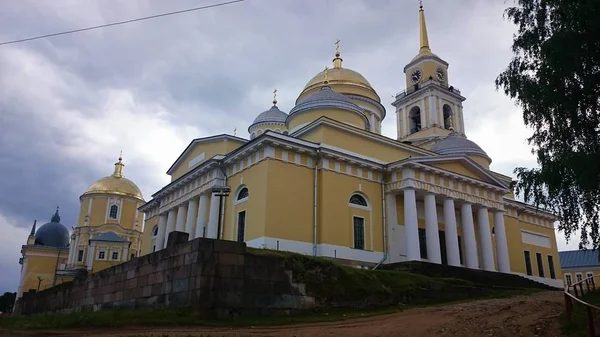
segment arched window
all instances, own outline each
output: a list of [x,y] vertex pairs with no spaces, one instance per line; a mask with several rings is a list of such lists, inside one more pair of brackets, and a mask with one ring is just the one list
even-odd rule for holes
[[283,130],[283,135],[288,135],[288,131],[286,129],[284,132]]
[[281,130],[277,128],[278,129],[273,130],[276,131],[274,132],[281,133]]
[[116,205],[112,205],[110,208],[109,217],[112,219],[117,219],[118,213],[118,206]]
[[443,106],[444,127],[446,129],[451,129],[449,128],[454,127],[454,122],[452,119],[453,114],[452,110],[449,105],[445,104]]
[[355,195],[352,195],[348,203],[359,206],[368,207],[368,205],[366,199],[362,196],[358,194],[353,194]]
[[409,111],[410,131],[411,134],[417,132],[421,130],[421,112],[419,107],[415,106]]
[[248,188],[244,187],[238,192],[238,194],[236,200],[239,201],[240,201],[249,197],[249,193]]
[[152,237],[157,237],[158,235],[158,226],[154,226],[152,230]]

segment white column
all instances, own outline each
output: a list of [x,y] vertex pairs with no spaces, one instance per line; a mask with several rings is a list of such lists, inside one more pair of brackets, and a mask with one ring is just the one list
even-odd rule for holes
[[214,193],[211,197],[210,203],[209,218],[207,232],[207,237],[209,238],[216,239],[218,234],[219,200],[219,196],[215,196]]
[[478,260],[477,247],[474,229],[474,225],[472,213],[472,207],[470,203],[465,203],[461,205],[461,214],[463,234],[465,245],[465,263],[468,268],[478,269]]
[[163,249],[167,247],[168,237],[171,232],[175,230],[175,220],[177,213],[176,209],[172,209],[168,212],[166,229],[165,233]]
[[90,270],[92,269],[93,262],[95,258],[95,243],[92,243],[89,248],[88,253],[87,262],[86,260],[87,269]]
[[429,108],[430,122],[431,125],[436,124],[438,124],[437,119],[437,111],[436,111],[434,102],[435,100],[433,95],[432,95],[428,97]]
[[75,238],[72,238],[70,241],[69,248],[69,252],[67,264],[69,265],[73,264],[73,256],[75,255],[74,251],[75,251],[74,245],[75,247]]
[[396,209],[397,206],[396,201],[396,196],[389,193],[385,195],[386,215],[387,238],[388,260],[390,262],[399,262],[400,254],[400,243],[394,240],[398,237],[396,234],[396,230],[398,230],[397,210]]
[[460,252],[458,243],[458,239],[456,219],[454,200],[450,198],[444,199],[444,212],[445,234],[445,239],[447,255],[447,261],[449,265],[454,266],[460,266]]
[[201,194],[199,200],[199,204],[197,216],[195,234],[195,238],[203,237],[207,223],[206,224],[208,205],[208,198],[206,194]]
[[410,124],[411,124],[409,116],[408,115],[409,111],[406,107],[401,110],[403,111],[402,115],[404,122],[403,126],[404,130],[403,136],[408,136],[410,133]]
[[428,260],[433,263],[441,264],[441,251],[439,239],[438,224],[436,205],[435,195],[431,193],[427,193],[424,198],[425,210],[426,236]]
[[483,269],[490,271],[495,271],[491,234],[489,221],[488,210],[486,207],[480,207],[478,210],[478,222],[482,254]]
[[128,247],[125,247],[123,250],[121,258],[122,262],[123,260],[124,262],[129,260],[129,256],[128,258],[129,252]]
[[494,228],[496,247],[496,251],[498,263],[498,268],[500,272],[506,273],[510,273],[510,266],[508,250],[506,234],[504,220],[504,211],[495,211],[494,216],[494,222],[495,230]]
[[186,219],[185,230],[189,235],[189,240],[193,239],[194,237],[194,233],[196,225],[198,205],[199,199],[195,198],[188,202]]
[[424,99],[419,102],[420,114],[421,126],[421,130],[422,129],[426,128],[428,124],[427,123],[426,112],[424,106],[425,108],[425,101]]
[[157,251],[161,250],[165,247],[165,243],[164,242],[166,237],[167,223],[167,215],[163,214],[162,213],[159,217],[158,226],[158,232],[157,237],[155,243],[156,248],[154,249]]
[[28,258],[25,256],[23,256],[23,262],[21,272],[19,285],[17,294],[16,299],[21,298],[23,293],[24,281],[27,270],[27,266]]
[[417,211],[415,190],[411,188],[404,189],[404,202],[405,224],[407,255],[408,260],[414,260],[419,261],[421,260],[420,253],[420,249],[418,231]]
[[439,96],[436,96],[437,104],[438,107],[439,105],[439,110],[437,111],[438,115],[438,118],[440,122],[440,125],[443,129],[444,125],[444,122],[443,107],[441,100]]
[[[76,236],[74,244],[74,251],[73,260],[72,264],[74,265],[78,263],[79,263],[78,258],[79,246],[81,238],[81,235],[78,233]],[[82,259],[83,261],[83,256]]]
[[402,109],[397,109],[396,112],[396,116],[397,122],[396,120],[397,126],[397,138],[401,138],[403,133],[402,130],[403,125],[402,120]]
[[178,206],[177,212],[176,231],[180,231],[181,232],[185,231],[186,218],[187,212],[187,208],[185,204],[182,204]]

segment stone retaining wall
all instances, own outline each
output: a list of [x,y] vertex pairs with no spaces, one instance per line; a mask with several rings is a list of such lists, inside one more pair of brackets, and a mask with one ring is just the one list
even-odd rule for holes
[[306,295],[305,286],[292,281],[291,272],[285,270],[283,258],[273,256],[259,256],[246,254],[246,243],[199,238],[189,242],[187,233],[173,232],[169,235],[167,248],[78,279],[38,292],[27,292],[17,302],[14,313],[27,315],[51,312],[65,312],[85,310],[100,310],[112,308],[147,308],[191,306],[204,318],[221,318],[247,314],[282,313],[310,308],[315,305],[315,298]]

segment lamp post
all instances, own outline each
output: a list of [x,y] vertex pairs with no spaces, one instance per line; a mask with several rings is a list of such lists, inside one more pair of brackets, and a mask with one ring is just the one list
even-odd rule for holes
[[212,190],[213,195],[219,197],[219,201],[218,222],[218,226],[217,239],[221,239],[221,225],[222,215],[223,197],[227,197],[230,193],[232,189],[228,186],[221,186],[219,187],[213,187]]

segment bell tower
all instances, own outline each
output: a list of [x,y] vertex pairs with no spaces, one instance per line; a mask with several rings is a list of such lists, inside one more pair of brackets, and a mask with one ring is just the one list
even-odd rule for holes
[[449,64],[431,51],[428,36],[423,6],[420,2],[419,12],[420,48],[418,54],[403,68],[406,76],[406,90],[396,95],[395,100],[392,104],[396,108],[397,122],[397,134],[399,140],[406,140],[427,148],[432,146],[436,139],[444,138],[452,131],[465,135],[462,107],[462,103],[465,99],[461,94],[459,90],[449,84],[448,69]]

